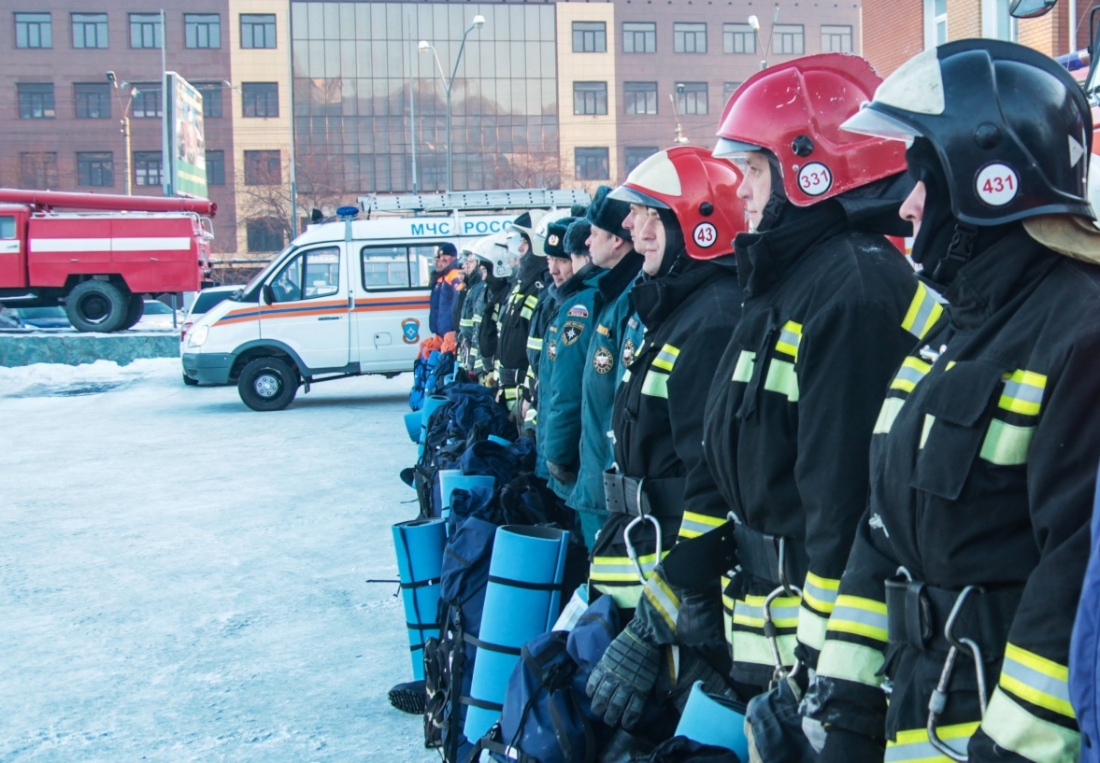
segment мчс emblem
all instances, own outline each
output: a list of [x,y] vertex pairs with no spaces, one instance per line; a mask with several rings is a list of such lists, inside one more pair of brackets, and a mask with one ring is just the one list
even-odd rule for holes
[[613,355],[610,349],[604,346],[599,346],[594,354],[593,365],[596,371],[601,374],[606,374],[610,372],[614,365]]
[[622,361],[625,367],[629,368],[633,362],[636,352],[635,345],[631,339],[627,339],[624,344],[622,352]]
[[562,336],[561,340],[563,345],[570,346],[576,342],[580,338],[584,331],[585,325],[578,321],[567,321],[564,325],[562,331]]
[[556,340],[550,340],[548,346],[548,353],[550,361],[553,362],[556,360],[557,351],[557,347]]
[[403,341],[407,344],[416,344],[419,340],[420,321],[414,318],[406,318],[401,323]]

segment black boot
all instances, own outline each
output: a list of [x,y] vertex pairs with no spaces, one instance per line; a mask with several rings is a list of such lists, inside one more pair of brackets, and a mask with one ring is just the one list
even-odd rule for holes
[[422,715],[425,710],[426,697],[425,680],[420,680],[397,684],[389,690],[389,700],[394,707],[409,714]]

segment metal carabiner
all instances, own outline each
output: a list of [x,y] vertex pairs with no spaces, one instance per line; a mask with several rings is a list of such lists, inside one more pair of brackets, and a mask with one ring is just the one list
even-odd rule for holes
[[[801,591],[795,586],[791,586],[788,581],[785,567],[786,553],[786,536],[780,536],[778,539],[778,579],[780,583],[780,587],[785,591],[788,596],[797,596],[801,597]],[[798,591],[797,595],[794,591]]]
[[638,481],[636,497],[636,504],[640,513],[630,521],[623,531],[623,537],[628,556],[634,567],[640,582],[644,585],[647,581],[648,577],[643,569],[631,538],[631,533],[633,529],[644,521],[648,521],[654,526],[656,543],[655,558],[655,565],[661,561],[663,549],[662,528],[657,518],[649,514],[644,513],[642,499],[642,493],[644,478]]
[[771,613],[771,605],[778,596],[784,594],[801,598],[801,590],[796,586],[781,585],[772,591],[766,596],[762,606],[762,611],[764,623],[763,630],[772,652],[774,667],[772,686],[776,685],[780,680],[793,677],[799,672],[800,662],[797,658],[789,669],[784,664],[778,642],[778,630]]
[[951,645],[948,652],[939,681],[929,700],[926,728],[931,745],[942,754],[959,763],[967,763],[968,753],[958,751],[939,738],[936,727],[937,718],[945,711],[948,695],[948,685],[959,653],[964,650],[968,650],[975,662],[975,666],[981,712],[984,719],[986,704],[986,687],[979,646],[969,638],[957,638],[953,632],[961,609],[969,595],[975,591],[981,592],[983,588],[973,585],[965,587],[958,596],[947,619],[944,630],[945,637]]

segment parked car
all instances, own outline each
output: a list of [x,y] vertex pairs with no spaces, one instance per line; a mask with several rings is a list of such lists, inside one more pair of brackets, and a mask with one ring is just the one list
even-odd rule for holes
[[[181,346],[183,346],[189,330],[202,316],[214,306],[231,297],[235,293],[240,291],[243,287],[239,285],[209,287],[202,290],[196,297],[182,323],[180,337]],[[198,381],[183,373],[183,382],[190,386],[198,385]]]
[[[181,325],[184,317],[182,311],[173,311],[171,307],[157,300],[148,299],[144,301],[144,311],[142,316],[133,328],[140,330],[171,330]],[[175,320],[173,323],[173,312],[175,312]]]
[[26,328],[71,328],[72,324],[67,316],[64,308],[60,306],[51,306],[47,307],[4,307],[0,313],[5,317],[14,322],[16,326]]

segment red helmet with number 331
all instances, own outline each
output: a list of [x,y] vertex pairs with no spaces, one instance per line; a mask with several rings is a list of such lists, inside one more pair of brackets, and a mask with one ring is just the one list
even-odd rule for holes
[[872,182],[905,171],[904,146],[882,138],[855,135],[841,129],[842,123],[859,110],[861,104],[872,99],[881,79],[865,59],[850,54],[826,54],[805,57],[758,72],[735,91],[724,109],[714,156],[730,159],[740,158],[747,152],[768,149],[778,161],[787,198],[797,206],[807,206]]
[[733,252],[732,242],[737,233],[747,230],[743,203],[735,193],[742,180],[741,172],[728,162],[716,158],[706,149],[693,146],[681,146],[658,152],[645,160],[630,173],[623,185],[613,191],[609,197],[657,209],[667,209],[674,214],[684,235],[686,252],[689,257],[699,260],[712,259]]

